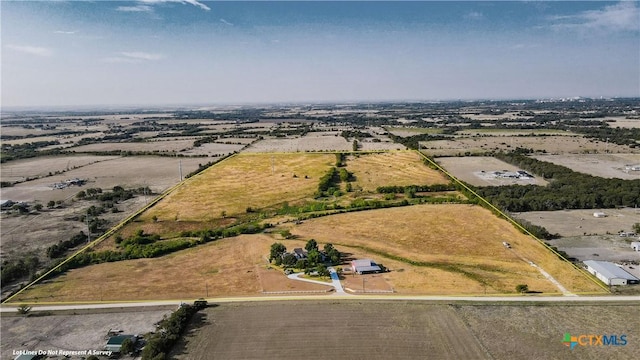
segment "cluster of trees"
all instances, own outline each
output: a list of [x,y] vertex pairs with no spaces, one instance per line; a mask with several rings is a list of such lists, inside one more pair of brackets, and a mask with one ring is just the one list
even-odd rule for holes
[[326,264],[329,263],[333,265],[339,264],[341,260],[341,253],[330,243],[325,244],[321,252],[315,239],[310,239],[305,246],[307,253],[306,258],[298,258],[293,254],[287,252],[286,246],[281,243],[276,242],[271,245],[269,260],[279,266],[283,266],[286,268],[295,268],[303,270],[306,274],[313,271],[317,272],[319,276],[328,276],[329,274]]
[[159,323],[156,332],[147,337],[147,342],[141,354],[143,360],[164,360],[171,349],[185,331],[190,321],[196,313],[207,305],[201,305],[199,301],[192,305],[184,304],[177,310],[168,317],[165,318]]
[[515,212],[536,211],[546,211],[566,209],[578,209],[611,208],[618,206],[628,206],[632,207],[640,205],[640,180],[627,180],[602,178],[576,172],[562,166],[511,153],[500,153],[495,156],[502,160],[529,171],[552,181],[546,187],[530,185],[525,186],[515,185],[496,187],[486,187],[476,190],[480,195],[488,199],[497,207]]
[[41,149],[45,147],[55,145],[60,145],[59,141],[55,140],[56,141],[38,141],[30,143],[20,144],[7,144],[3,143],[0,148],[0,162],[4,163],[13,160],[54,154],[58,153],[58,150],[50,150],[46,151]]
[[[324,196],[340,196],[341,194],[339,187],[339,182],[345,182],[346,184],[345,190],[349,192],[353,189],[351,183],[354,179],[353,174],[343,167],[337,168],[332,166],[327,173],[320,178],[318,185],[318,190],[316,193],[316,198]],[[336,161],[342,163],[343,159],[338,157]]]
[[587,137],[597,139],[603,142],[611,142],[620,145],[625,145],[633,148],[640,147],[640,143],[637,142],[640,138],[640,128],[613,128],[606,126],[602,126],[598,127],[580,127],[573,130],[583,134]]
[[46,252],[48,257],[54,259],[52,258],[57,258],[63,255],[67,250],[78,246],[87,242],[88,238],[84,232],[80,231],[79,233],[73,236],[68,240],[58,242],[58,243],[48,247]]
[[363,138],[370,138],[373,136],[369,133],[358,130],[345,130],[341,132],[340,136],[346,139],[347,140],[350,138],[354,138],[358,139]]
[[136,195],[144,194],[147,195],[153,194],[152,190],[148,186],[135,188],[136,189],[126,189],[121,186],[114,186],[110,192],[103,192],[103,189],[99,188],[89,188],[85,190],[82,190],[76,194],[76,199],[97,200],[104,202],[115,202],[124,201],[132,198]]
[[1,282],[4,284],[27,277],[35,274],[40,264],[40,261],[38,257],[34,255],[28,255],[15,260],[3,261],[0,267],[0,274]]

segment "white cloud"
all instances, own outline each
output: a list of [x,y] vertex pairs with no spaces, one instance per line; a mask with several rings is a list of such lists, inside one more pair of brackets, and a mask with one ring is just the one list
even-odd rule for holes
[[49,57],[54,53],[50,49],[43,47],[24,45],[16,45],[10,44],[6,46],[10,49],[20,52],[32,55],[44,57]]
[[120,6],[116,8],[117,11],[128,12],[152,12],[153,10],[150,6],[146,5],[138,5],[136,6]]
[[162,59],[164,56],[160,54],[147,53],[143,52],[123,52],[120,54],[128,58],[143,60],[149,61],[153,61]]
[[220,21],[221,22],[227,25],[232,26],[233,26],[233,23],[232,23],[228,21],[223,18],[221,18]]
[[576,15],[560,16],[553,16],[548,19],[553,22],[552,28],[557,29],[597,30],[622,31],[640,31],[640,9],[635,1],[621,1],[620,3],[606,6],[601,10],[594,10],[584,11]]
[[155,61],[163,59],[164,55],[160,54],[141,52],[120,52],[119,56],[103,58],[102,61],[112,63],[139,63],[151,61]]
[[59,34],[71,35],[76,33],[76,31],[67,31],[57,30],[59,31],[55,31],[54,33]]
[[204,10],[208,11],[211,10],[208,6],[196,0],[138,0],[139,2],[149,4],[169,3],[173,3],[190,4],[199,7]]

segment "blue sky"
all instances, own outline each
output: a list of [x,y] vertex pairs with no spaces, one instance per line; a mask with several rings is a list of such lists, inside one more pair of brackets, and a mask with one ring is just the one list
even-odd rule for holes
[[640,6],[638,2],[455,2],[214,2],[194,0],[147,0],[139,1],[1,1],[1,98],[3,107],[32,106],[227,104],[282,102],[329,102],[418,100],[537,98],[581,96],[640,96]]

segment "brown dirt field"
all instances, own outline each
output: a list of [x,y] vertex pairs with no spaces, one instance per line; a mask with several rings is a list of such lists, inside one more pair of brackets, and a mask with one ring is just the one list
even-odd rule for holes
[[404,186],[407,185],[422,185],[445,184],[450,181],[441,172],[431,169],[422,163],[422,158],[416,153],[412,151],[399,151],[386,153],[372,154],[349,156],[347,159],[347,170],[353,173],[356,179],[354,183],[355,188],[360,187],[366,191],[375,191],[377,187],[383,186],[394,185]]
[[[559,290],[536,270],[517,256],[522,256],[540,266],[571,291],[580,292],[597,291],[601,289],[567,263],[561,261],[537,242],[521,233],[507,221],[496,218],[491,212],[478,206],[451,204],[447,205],[422,205],[342,214],[309,220],[293,228],[291,232],[304,238],[313,238],[322,243],[331,242],[337,246],[365,247],[382,253],[371,258],[386,265],[389,259],[385,259],[381,254],[388,254],[418,261],[451,264],[473,273],[487,281],[492,290],[506,293],[513,292],[517,284],[526,282],[531,290],[555,293]],[[390,284],[399,292],[405,291],[403,284],[389,275]],[[459,292],[477,291],[478,286],[472,288],[458,287]],[[445,276],[431,282],[446,284],[450,279]],[[502,241],[507,241],[512,244],[512,251],[503,248]],[[420,275],[412,272],[408,275],[409,279]],[[454,273],[459,278],[461,274]]]
[[[455,312],[495,359],[592,359],[596,360],[607,359],[636,359],[640,348],[638,337],[640,333],[640,318],[630,314],[637,314],[640,309],[638,305],[603,306],[589,305],[515,306],[485,305],[474,306],[455,306]],[[562,343],[564,333],[569,333],[574,336],[585,334],[606,335],[627,335],[628,344],[624,346],[576,346],[572,351]]]
[[377,292],[390,292],[394,290],[386,280],[385,278],[385,274],[368,274],[360,275],[352,273],[348,273],[343,276],[342,284],[346,291],[360,294],[368,292],[374,293]]
[[538,176],[531,179],[519,179],[493,178],[489,175],[483,175],[482,170],[487,173],[505,170],[512,171],[523,170],[493,157],[484,157],[475,156],[471,157],[445,157],[437,158],[436,161],[451,174],[457,178],[472,185],[479,186],[496,186],[517,184],[522,185],[526,185],[530,184],[537,185],[546,185],[549,183]]
[[179,152],[184,150],[193,148],[193,140],[168,140],[166,141],[153,141],[145,142],[123,143],[125,142],[110,143],[106,142],[79,146],[69,149],[76,152],[90,152],[113,151],[133,151],[150,152],[154,151],[163,152]]
[[22,181],[28,178],[47,176],[50,172],[63,171],[70,169],[79,168],[90,164],[97,163],[102,161],[115,159],[119,156],[105,156],[80,155],[76,156],[51,156],[26,159],[21,159],[0,164],[0,177],[2,181]]
[[[130,157],[119,157],[71,170],[62,174],[21,183],[9,188],[1,188],[0,193],[3,199],[10,199],[16,201],[39,201],[45,204],[50,200],[61,200],[75,196],[79,191],[91,187],[99,187],[105,189],[109,189],[119,185],[126,188],[148,186],[154,191],[159,193],[179,182],[179,163],[182,162],[182,170],[184,175],[198,168],[198,164],[207,163],[207,159],[195,158],[182,158],[143,156],[134,156]],[[87,184],[82,187],[73,186],[65,189],[52,189],[51,184],[75,177],[88,180]],[[27,159],[25,164],[31,164]],[[10,161],[7,166],[12,166]],[[36,163],[40,160],[34,159]]]
[[640,153],[640,149],[634,149],[624,146],[587,139],[581,136],[577,135],[575,136],[541,136],[529,137],[507,136],[485,136],[466,138],[461,138],[453,140],[440,140],[425,142],[421,142],[422,150],[429,155],[438,156],[453,156],[462,155],[467,152],[474,153],[483,153],[489,151],[509,151],[518,147],[530,148],[536,151],[545,151],[550,154],[563,154],[570,153],[574,154],[591,153],[603,153],[607,150],[614,153]]
[[232,153],[240,150],[246,145],[236,144],[212,143],[205,143],[198,147],[193,147],[188,150],[180,152],[181,154],[190,155],[220,155],[220,156]]
[[[124,334],[143,334],[155,330],[154,324],[162,319],[164,315],[168,315],[176,308],[172,307],[171,309],[157,310],[135,308],[129,311],[121,309],[110,309],[104,313],[36,316],[32,315],[28,317],[3,315],[0,322],[1,326],[2,340],[0,347],[0,359],[14,359],[13,350],[24,350],[103,350],[106,343],[105,336],[110,329],[116,329],[123,330]],[[65,359],[61,357],[47,357],[47,359]],[[75,360],[81,357],[71,357]]]
[[481,345],[453,309],[445,305],[427,305],[416,303],[394,302],[299,302],[283,302],[226,304],[205,310],[206,321],[196,324],[196,329],[191,330],[182,343],[172,354],[177,359],[277,359],[291,357],[296,348],[299,352],[294,357],[321,359],[347,358],[364,359],[410,359],[425,358],[448,359],[481,359],[490,358]]
[[[516,218],[523,219],[537,225],[543,226],[551,233],[557,233],[563,236],[577,236],[585,234],[607,234],[605,233],[617,234],[621,231],[627,232],[632,230],[633,224],[640,221],[640,209],[628,208],[620,209],[590,209],[547,211],[516,213],[512,214]],[[607,217],[599,218],[594,217],[592,213],[601,211],[608,215]]]
[[548,162],[567,167],[575,171],[605,178],[616,178],[629,180],[640,179],[640,171],[631,171],[625,170],[625,165],[640,165],[640,154],[566,154],[564,155],[533,155],[535,159]]
[[[288,201],[295,201],[311,196],[317,188],[318,180],[335,162],[335,154],[280,154],[256,156],[242,154],[229,159],[192,178],[183,186],[171,194],[142,216],[142,220],[150,220],[154,215],[163,221],[173,220],[188,221],[208,221],[221,218],[222,211],[229,215],[244,213],[247,207],[260,208]],[[305,180],[305,175],[310,177]]]

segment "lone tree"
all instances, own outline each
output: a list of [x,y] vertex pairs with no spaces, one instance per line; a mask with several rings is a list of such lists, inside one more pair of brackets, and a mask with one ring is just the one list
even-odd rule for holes
[[270,262],[276,259],[278,259],[282,257],[282,256],[286,251],[286,247],[281,243],[273,243],[271,246],[270,252],[270,256],[269,260]]
[[305,251],[306,250],[309,252],[313,250],[318,250],[318,245],[316,241],[317,240],[311,239],[306,243],[305,247]]
[[124,339],[121,345],[120,352],[123,354],[127,354],[131,353],[135,350],[133,341],[129,338],[125,338],[127,339]]
[[520,284],[516,286],[516,291],[520,293],[524,293],[528,292],[528,285],[524,284]]

